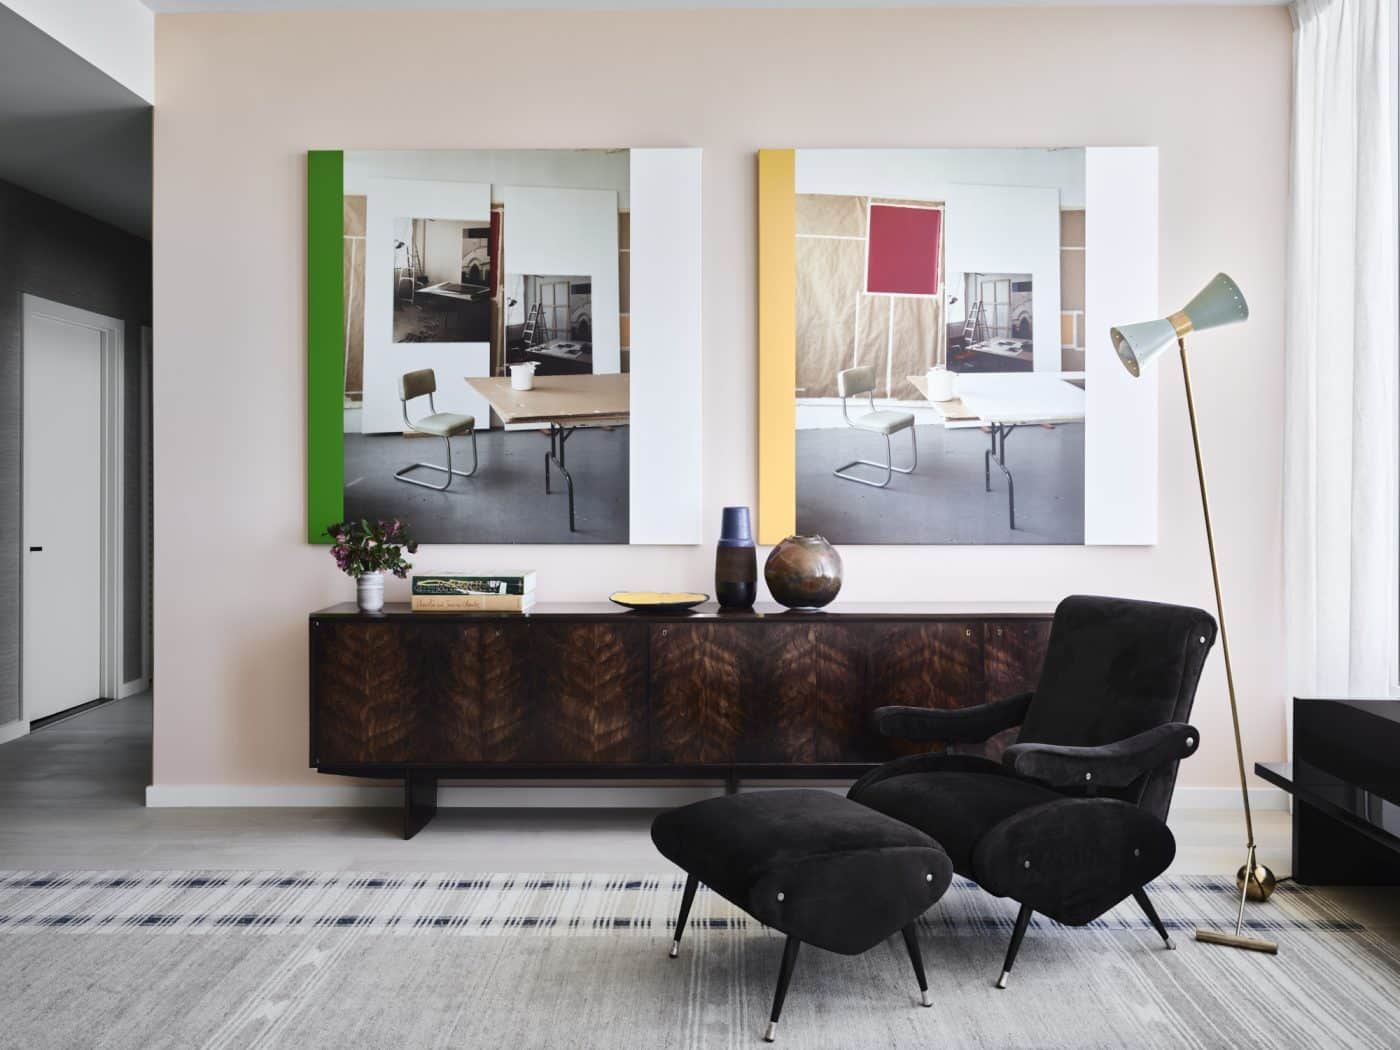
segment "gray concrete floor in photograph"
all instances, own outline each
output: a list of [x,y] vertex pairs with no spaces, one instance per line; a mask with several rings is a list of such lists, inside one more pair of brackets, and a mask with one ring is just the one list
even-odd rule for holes
[[[579,428],[566,441],[566,464],[574,481],[576,532],[569,531],[565,480],[552,468],[551,494],[545,493],[545,458],[550,446],[546,430],[482,430],[478,432],[479,469],[472,478],[455,477],[448,491],[438,492],[394,480],[394,472],[413,462],[446,464],[443,439],[427,436],[345,435],[345,512],[348,519],[400,519],[409,524],[411,534],[421,543],[580,543],[627,544],[629,533],[629,428]],[[453,468],[471,469],[471,438],[453,437]],[[409,476],[438,485],[446,476],[442,472],[419,469]]]
[[[1007,479],[993,462],[990,493],[985,490],[984,453],[990,446],[990,436],[980,428],[946,429],[940,425],[916,427],[919,461],[914,475],[895,474],[887,488],[877,489],[836,478],[834,469],[857,458],[883,462],[885,449],[882,436],[847,428],[806,429],[797,431],[796,525],[799,533],[816,533],[837,544],[1082,544],[1084,540],[1084,425],[1020,426],[1006,439],[1006,464],[1015,482],[1016,530],[1009,528]],[[900,432],[892,437],[895,465],[907,466],[910,460],[909,434]],[[878,482],[885,474],[876,468],[858,467],[853,471]]]

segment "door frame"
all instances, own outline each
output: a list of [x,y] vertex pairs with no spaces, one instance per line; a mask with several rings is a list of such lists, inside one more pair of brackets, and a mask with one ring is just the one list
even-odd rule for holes
[[[39,316],[97,331],[101,338],[101,475],[102,479],[100,537],[101,628],[99,634],[99,699],[113,699],[121,695],[123,622],[124,480],[123,475],[124,431],[125,321],[26,294],[22,296],[21,391],[21,499],[26,491],[24,463],[25,455],[24,408],[29,399],[28,370],[24,366],[30,321]],[[27,564],[25,537],[21,536],[20,585],[20,718],[28,722],[24,692],[24,593]]]
[[153,332],[150,326],[143,325],[140,330],[139,409],[140,413],[139,428],[140,478],[141,610],[142,654],[140,672],[137,679],[122,684],[122,696],[130,695],[150,688],[153,680],[153,528],[152,371]]

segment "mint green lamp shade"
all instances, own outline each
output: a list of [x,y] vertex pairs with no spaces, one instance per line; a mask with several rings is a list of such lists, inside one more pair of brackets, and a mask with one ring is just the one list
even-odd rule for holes
[[1187,333],[1242,322],[1249,317],[1248,305],[1237,284],[1227,274],[1219,273],[1181,310],[1161,319],[1111,328],[1110,333],[1114,348],[1126,369],[1135,377],[1140,376],[1143,369]]

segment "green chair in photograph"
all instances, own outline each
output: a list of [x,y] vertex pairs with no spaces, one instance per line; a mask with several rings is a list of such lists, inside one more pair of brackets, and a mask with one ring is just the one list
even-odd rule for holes
[[[446,466],[421,462],[414,463],[395,472],[395,479],[409,484],[444,492],[450,487],[454,476],[467,478],[475,474],[479,466],[474,416],[436,411],[434,401],[436,387],[435,374],[432,369],[422,369],[402,374],[399,385],[403,417],[406,428],[414,432],[443,438],[446,446]],[[473,465],[470,471],[455,470],[452,466],[452,437],[467,434],[471,435]],[[437,486],[405,475],[416,469],[425,469],[445,473],[447,477],[443,484]],[[429,414],[415,421],[409,418],[408,402],[424,395],[428,398]]]
[[[870,366],[859,366],[841,371],[837,377],[838,393],[841,399],[843,416],[848,427],[861,431],[883,435],[886,446],[885,462],[858,459],[845,464],[833,471],[838,478],[881,489],[889,485],[894,473],[912,474],[917,467],[918,460],[915,417],[912,413],[889,410],[877,410],[874,405],[873,394],[876,383],[874,368]],[[910,467],[898,467],[893,464],[891,435],[907,429],[910,434],[913,457]],[[866,393],[868,400],[868,411],[853,419],[849,413],[847,399]],[[885,471],[884,479],[880,481],[868,480],[850,472],[855,466],[866,466]]]

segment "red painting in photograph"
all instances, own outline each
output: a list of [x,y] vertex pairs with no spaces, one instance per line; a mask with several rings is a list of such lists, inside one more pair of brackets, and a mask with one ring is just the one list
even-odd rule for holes
[[938,209],[875,204],[870,207],[866,291],[871,294],[936,295],[939,290],[939,257],[942,211]]

